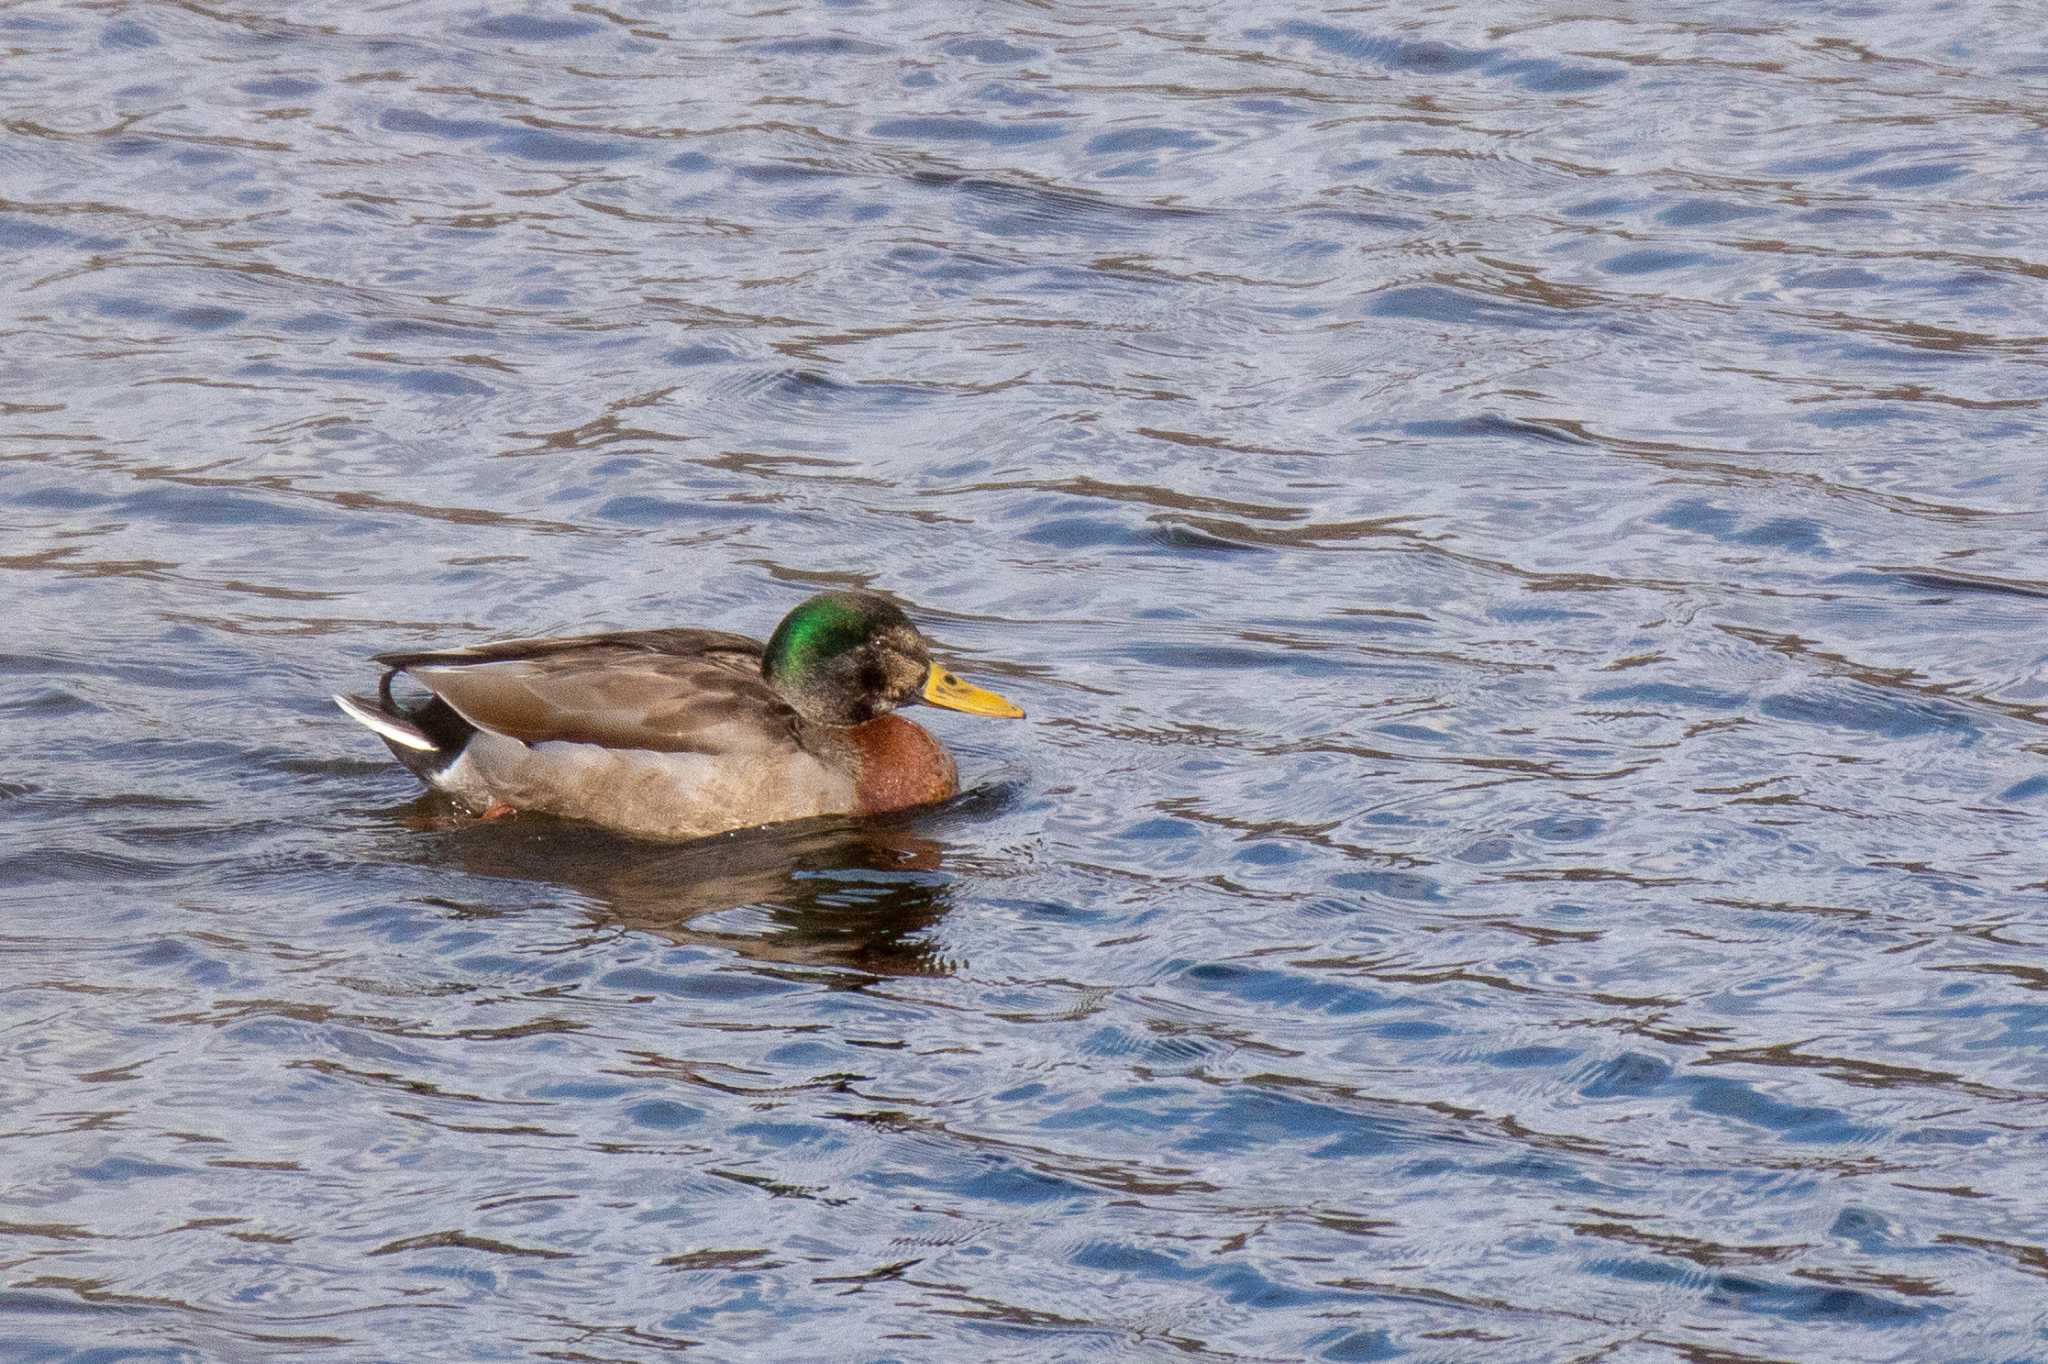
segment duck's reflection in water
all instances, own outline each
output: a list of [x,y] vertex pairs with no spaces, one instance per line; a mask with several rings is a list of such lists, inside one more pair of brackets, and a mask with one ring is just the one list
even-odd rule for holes
[[868,819],[819,819],[675,844],[642,842],[583,825],[528,815],[486,822],[455,814],[441,798],[427,795],[392,813],[408,825],[408,858],[472,875],[559,887],[576,895],[594,928],[659,934],[679,944],[718,947],[764,962],[856,972],[865,977],[946,974],[960,964],[943,956],[932,930],[950,908],[954,876],[944,867],[952,846],[931,835],[974,821],[1001,793],[987,790],[967,793],[936,809]]

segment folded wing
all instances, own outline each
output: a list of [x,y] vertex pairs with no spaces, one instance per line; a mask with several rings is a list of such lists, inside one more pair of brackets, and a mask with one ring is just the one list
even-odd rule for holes
[[760,679],[760,645],[741,636],[690,630],[667,630],[527,641],[506,641],[446,652],[384,654],[377,661],[416,679],[472,725],[527,743],[568,742],[609,748],[770,758],[798,750],[798,716]]

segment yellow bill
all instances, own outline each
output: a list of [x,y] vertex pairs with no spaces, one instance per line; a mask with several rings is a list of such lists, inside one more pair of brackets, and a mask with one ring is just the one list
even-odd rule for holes
[[1026,712],[998,694],[970,684],[935,663],[930,668],[921,694],[925,701],[936,706],[977,715],[1005,718],[1022,718]]

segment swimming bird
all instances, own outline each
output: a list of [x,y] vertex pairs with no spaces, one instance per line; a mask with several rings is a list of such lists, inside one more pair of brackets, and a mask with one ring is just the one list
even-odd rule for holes
[[[893,710],[914,701],[983,716],[1020,718],[1022,709],[933,662],[925,640],[900,608],[872,592],[836,591],[814,595],[788,612],[764,644],[740,635],[695,628],[657,629],[487,643],[441,651],[395,651],[373,656],[386,669],[375,697],[335,695],[338,707],[379,735],[403,765],[473,813],[495,815],[525,810],[584,820],[636,835],[681,839],[816,815],[890,811],[944,799],[958,791],[955,762],[934,736]],[[430,694],[410,707],[393,696],[393,680],[402,672]]]

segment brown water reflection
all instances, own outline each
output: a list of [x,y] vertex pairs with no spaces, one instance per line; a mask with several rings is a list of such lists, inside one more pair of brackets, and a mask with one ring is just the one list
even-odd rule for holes
[[[576,897],[591,926],[657,934],[681,945],[714,946],[766,963],[850,971],[867,978],[946,974],[956,965],[943,956],[932,932],[951,907],[946,845],[913,829],[917,814],[892,820],[820,819],[669,845],[627,839],[596,828],[529,814],[486,822],[457,813],[440,798],[429,794],[391,812],[408,830],[399,847],[408,859],[471,875],[558,887]],[[946,807],[956,814],[977,799],[971,795]]]

